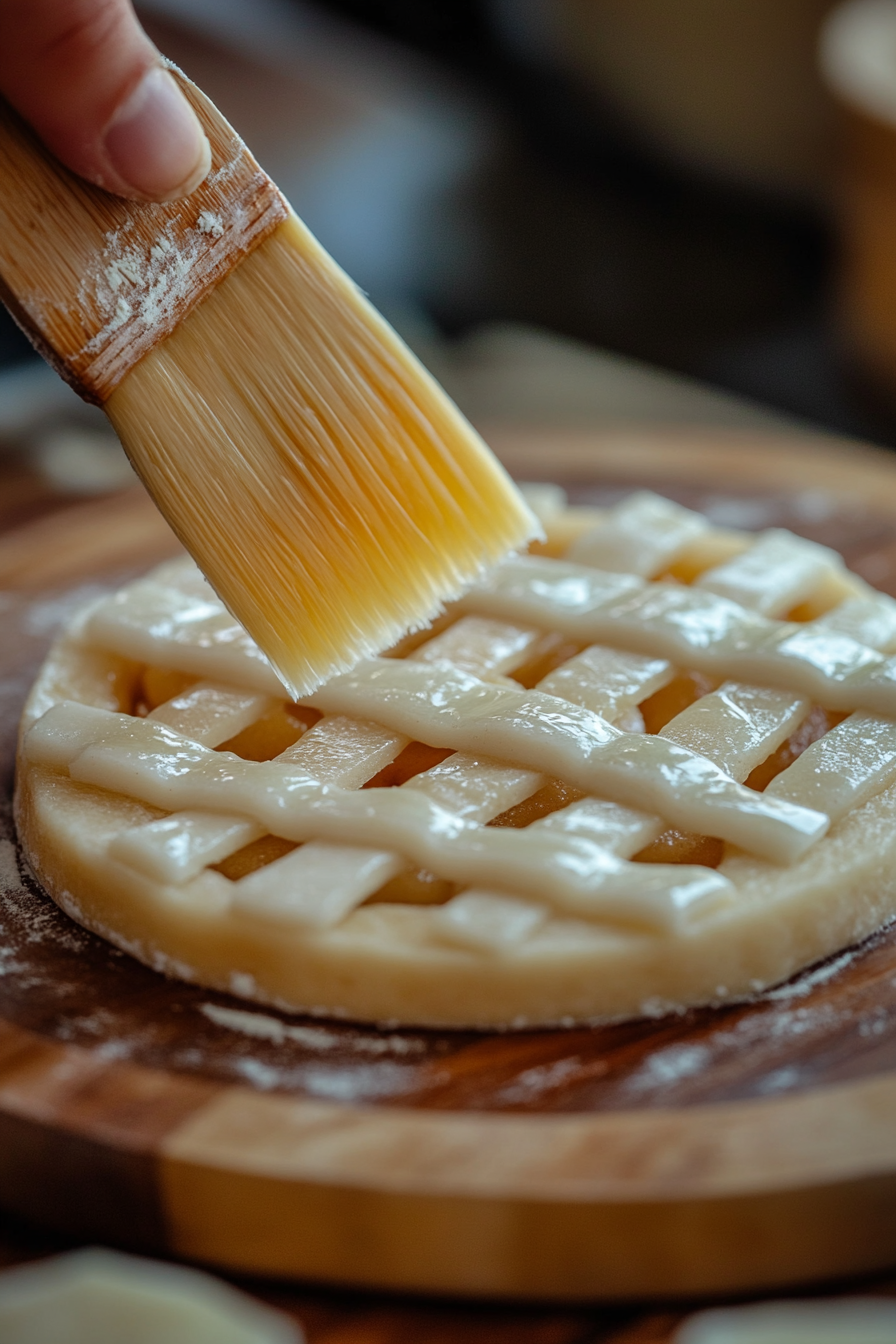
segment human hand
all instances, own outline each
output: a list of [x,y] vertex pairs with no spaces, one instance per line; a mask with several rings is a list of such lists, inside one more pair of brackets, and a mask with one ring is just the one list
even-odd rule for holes
[[159,201],[188,196],[202,181],[210,170],[210,148],[200,123],[137,20],[129,0],[0,0],[0,91],[35,130],[50,150],[69,168],[107,190],[129,198]]

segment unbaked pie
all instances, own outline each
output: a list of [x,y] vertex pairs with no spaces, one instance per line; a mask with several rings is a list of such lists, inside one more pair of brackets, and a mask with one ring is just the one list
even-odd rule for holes
[[534,553],[509,559],[429,628],[292,705],[264,658],[187,559],[171,562],[84,611],[52,649],[25,708],[18,767],[17,820],[24,853],[44,887],[72,917],[160,971],[283,1008],[390,1023],[496,1027],[604,1020],[747,996],[880,927],[896,913],[896,619],[896,602],[867,587],[828,549],[776,529],[756,535],[714,529],[703,516],[643,492],[606,511],[570,509],[555,487],[528,488],[549,540]]

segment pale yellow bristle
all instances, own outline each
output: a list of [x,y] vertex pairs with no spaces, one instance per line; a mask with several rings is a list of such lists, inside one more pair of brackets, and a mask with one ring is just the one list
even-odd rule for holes
[[538,528],[503,469],[427,372],[293,215],[231,273],[176,331],[135,366],[107,401],[106,409],[137,469],[164,514],[228,607],[253,636],[296,697],[424,622],[511,548],[520,547]]

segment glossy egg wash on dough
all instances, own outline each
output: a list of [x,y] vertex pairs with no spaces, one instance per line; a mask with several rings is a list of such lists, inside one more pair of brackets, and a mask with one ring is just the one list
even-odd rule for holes
[[554,487],[531,487],[527,494],[549,537],[536,553],[504,561],[434,625],[293,703],[252,639],[237,625],[190,562],[172,562],[85,611],[50,655],[26,709],[17,808],[25,851],[47,890],[73,916],[160,970],[289,1009],[407,1024],[498,1027],[613,1019],[746,996],[872,931],[896,912],[896,604],[848,572],[835,552],[777,529],[756,536],[713,528],[703,516],[644,492],[607,511],[569,509]]

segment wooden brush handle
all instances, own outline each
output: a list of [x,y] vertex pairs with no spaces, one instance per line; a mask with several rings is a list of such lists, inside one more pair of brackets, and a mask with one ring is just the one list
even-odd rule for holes
[[188,198],[163,204],[134,202],[111,195],[69,172],[42,145],[18,116],[0,99],[0,297],[38,350],[86,400],[101,404],[141,357],[167,336],[221,279],[288,215],[282,195],[214,105],[174,67],[169,66],[204,126],[211,145],[212,168],[205,182]]

